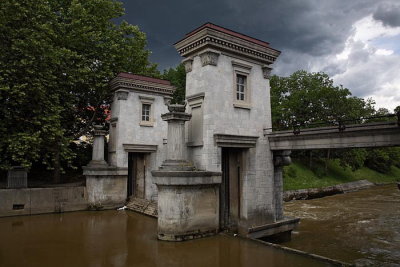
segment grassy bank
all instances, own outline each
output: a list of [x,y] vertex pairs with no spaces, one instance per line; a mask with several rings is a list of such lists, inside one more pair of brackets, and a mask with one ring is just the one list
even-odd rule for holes
[[313,162],[312,169],[306,164],[300,161],[294,160],[294,162],[289,166],[284,167],[284,190],[291,190],[324,187],[363,179],[377,183],[384,183],[400,181],[400,168],[395,167],[393,166],[390,172],[385,174],[377,172],[371,169],[364,167],[353,172],[350,168],[342,168],[337,160],[329,160],[326,173],[324,162]]

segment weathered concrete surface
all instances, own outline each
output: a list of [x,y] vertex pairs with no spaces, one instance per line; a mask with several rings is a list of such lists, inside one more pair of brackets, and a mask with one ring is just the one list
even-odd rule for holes
[[366,180],[361,180],[359,181],[351,182],[343,184],[321,188],[315,188],[295,190],[291,190],[283,192],[283,197],[284,201],[299,200],[311,199],[318,198],[331,195],[340,194],[355,191],[368,188],[375,184]]
[[158,184],[159,195],[158,210],[158,238],[162,240],[175,241],[181,241],[216,234],[219,228],[219,190],[217,185],[196,185],[192,186],[172,185],[167,186]]
[[86,210],[88,205],[87,198],[86,189],[83,185],[78,187],[68,187],[46,188],[35,188],[13,189],[0,189],[0,217],[20,215],[28,215],[46,213],[62,212],[71,211]]
[[345,130],[340,132],[337,127],[327,127],[302,130],[299,135],[294,135],[292,131],[282,131],[269,133],[265,132],[265,134],[269,139],[271,150],[303,150],[336,148],[358,148],[375,147],[400,146],[400,126],[395,122],[391,123],[386,122],[382,123],[375,123],[356,125],[348,125]]
[[104,209],[118,207],[122,206],[125,202],[127,197],[127,177],[128,173],[127,169],[123,168],[107,167],[98,167],[96,168],[84,167],[84,171],[83,173],[86,177],[86,185],[88,196],[88,205],[93,208],[98,209]]

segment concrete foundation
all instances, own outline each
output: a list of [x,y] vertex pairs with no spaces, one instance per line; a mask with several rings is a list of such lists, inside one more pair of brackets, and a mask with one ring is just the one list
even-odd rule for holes
[[158,237],[160,240],[175,241],[182,241],[212,235],[217,233],[219,228],[219,185],[221,182],[221,173],[197,171],[177,171],[179,172],[154,171],[153,174],[158,190]]
[[83,173],[86,177],[86,186],[88,194],[88,204],[89,208],[96,209],[105,209],[118,207],[123,206],[126,200],[127,196],[127,169],[123,168],[120,168],[104,166],[105,167],[84,167],[84,173]]
[[83,185],[78,187],[69,187],[47,188],[37,188],[15,189],[0,189],[0,217],[22,215],[29,215],[47,213],[62,212],[83,210],[87,209],[87,198],[86,189]]

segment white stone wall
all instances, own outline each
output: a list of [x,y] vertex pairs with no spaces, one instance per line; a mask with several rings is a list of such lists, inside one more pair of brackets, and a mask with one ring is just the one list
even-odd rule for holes
[[[269,80],[263,77],[261,65],[220,54],[217,66],[210,65],[202,66],[199,55],[193,58],[192,71],[187,73],[186,94],[188,96],[201,93],[205,93],[203,105],[203,146],[189,148],[189,157],[195,164],[197,168],[209,171],[221,171],[221,148],[216,145],[213,134],[225,134],[255,136],[259,137],[255,148],[245,149],[246,170],[243,180],[241,210],[242,219],[247,220],[247,224],[262,224],[274,220],[273,185],[273,173],[272,156],[267,138],[264,138],[263,129],[271,127],[270,92]],[[247,79],[251,91],[249,105],[249,109],[234,107],[236,87],[233,61],[252,67]]]
[[[161,114],[167,113],[168,109],[164,102],[164,96],[134,91],[130,90],[126,100],[121,99],[115,94],[112,106],[112,113],[111,117],[112,123],[116,123],[115,132],[110,132],[110,137],[115,143],[115,152],[110,151],[109,156],[109,164],[113,166],[128,168],[128,152],[124,149],[123,144],[134,144],[157,145],[157,151],[155,152],[146,154],[146,172],[145,189],[146,199],[157,200],[157,189],[152,180],[151,170],[157,170],[165,158],[166,145],[162,141],[167,138],[167,123],[161,119]],[[146,96],[154,98],[151,111],[153,122],[153,126],[141,126],[141,112],[142,102],[139,96]]]

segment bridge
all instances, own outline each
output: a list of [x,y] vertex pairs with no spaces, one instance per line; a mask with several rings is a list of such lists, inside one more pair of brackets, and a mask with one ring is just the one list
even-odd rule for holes
[[[323,127],[302,129],[296,127],[292,130],[269,132],[264,129],[264,135],[268,137],[270,144],[271,151],[300,150],[327,149],[354,148],[387,147],[394,146],[400,146],[400,120],[398,116],[397,121],[388,121],[346,125],[339,122],[337,126]],[[393,117],[394,115],[387,116]]]

